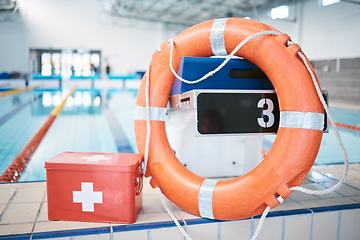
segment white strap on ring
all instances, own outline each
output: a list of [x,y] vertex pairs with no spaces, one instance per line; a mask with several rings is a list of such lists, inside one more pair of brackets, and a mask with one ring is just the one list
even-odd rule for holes
[[225,47],[224,32],[226,24],[228,18],[223,18],[221,19],[215,19],[211,27],[210,36],[210,42],[212,51],[215,56],[224,56],[228,55]]
[[[150,112],[150,120],[155,121],[165,121],[166,119],[166,108],[160,107],[155,107],[151,106],[150,108],[149,106]],[[146,107],[140,106],[136,106],[135,109],[134,119],[137,120],[147,120],[147,114]]]
[[279,127],[288,128],[298,128],[305,129],[320,130],[322,131],[324,127],[324,113],[308,112],[286,111],[281,111],[280,114],[280,123]]
[[202,183],[200,188],[198,200],[199,210],[200,216],[206,218],[214,219],[212,204],[214,190],[218,180],[210,179],[205,179]]

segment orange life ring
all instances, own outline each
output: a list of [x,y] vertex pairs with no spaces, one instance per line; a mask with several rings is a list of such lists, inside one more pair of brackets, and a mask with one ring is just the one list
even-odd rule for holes
[[[282,33],[277,36],[266,35],[255,38],[244,45],[236,54],[252,62],[264,71],[271,81],[276,91],[280,107],[280,126],[273,146],[263,161],[252,171],[235,179],[219,181],[203,178],[192,173],[178,161],[169,144],[166,134],[164,117],[166,108],[175,77],[169,67],[170,44],[166,42],[161,44],[161,51],[154,51],[149,72],[150,80],[151,137],[149,151],[148,166],[146,176],[152,175],[151,183],[152,187],[159,187],[164,195],[182,209],[199,216],[223,220],[231,220],[251,217],[262,213],[267,206],[276,207],[279,203],[276,196],[286,199],[292,192],[289,188],[300,184],[308,173],[317,155],[322,138],[323,116],[324,110],[313,85],[311,77],[304,64],[297,54],[300,48],[297,44],[287,44],[290,39],[288,35]],[[278,31],[273,28],[257,21],[234,18],[207,21],[189,28],[174,38],[173,64],[174,69],[178,69],[182,56],[205,57],[230,53],[240,42],[250,35],[262,31]],[[146,123],[144,113],[145,106],[146,74],[145,74],[138,92],[136,103],[135,131],[138,149],[141,154],[145,153],[146,131]]]

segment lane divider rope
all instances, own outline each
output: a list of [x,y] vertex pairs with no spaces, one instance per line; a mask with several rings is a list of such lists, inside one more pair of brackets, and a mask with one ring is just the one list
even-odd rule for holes
[[40,85],[36,85],[34,86],[30,86],[22,88],[17,89],[13,89],[0,93],[0,98],[3,97],[5,97],[11,95],[20,93],[32,90],[33,89],[40,87]]
[[337,122],[335,122],[335,124],[337,127],[346,129],[356,131],[360,131],[360,126],[357,126],[345,123]]
[[45,122],[38,131],[14,159],[12,162],[2,174],[0,177],[0,182],[14,182],[19,180],[20,175],[25,169],[28,163],[39,145],[49,129],[56,118],[61,112],[68,98],[72,95],[75,90],[76,86],[74,86],[66,97],[59,106],[55,107],[49,115]]

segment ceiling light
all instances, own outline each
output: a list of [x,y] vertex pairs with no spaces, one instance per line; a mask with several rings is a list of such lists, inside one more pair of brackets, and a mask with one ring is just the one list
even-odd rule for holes
[[319,0],[319,5],[322,6],[326,6],[336,3],[340,2],[340,0]]
[[289,15],[289,6],[287,5],[281,5],[283,6],[276,7],[271,9],[270,11],[270,15],[272,19],[280,19],[287,18]]

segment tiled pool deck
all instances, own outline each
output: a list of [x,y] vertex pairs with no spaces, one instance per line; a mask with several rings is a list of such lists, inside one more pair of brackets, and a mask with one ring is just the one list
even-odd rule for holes
[[[163,208],[157,191],[151,188],[146,179],[143,194],[143,209],[135,224],[119,224],[49,221],[47,215],[46,182],[0,183],[0,239],[72,239],[145,239],[149,240],[166,239],[179,240],[184,239]],[[356,226],[360,216],[360,164],[351,164],[347,181],[339,190],[331,194],[320,196],[309,195],[295,191],[283,204],[270,211],[258,239],[359,239],[360,233],[360,228]],[[185,219],[187,223],[187,231],[193,239],[249,239],[257,225],[259,216],[249,219],[234,221],[216,221],[200,218],[183,211],[172,204],[175,215],[180,219]],[[313,189],[321,189],[332,186],[342,175],[344,165],[326,165],[322,166],[314,166],[301,186]]]

